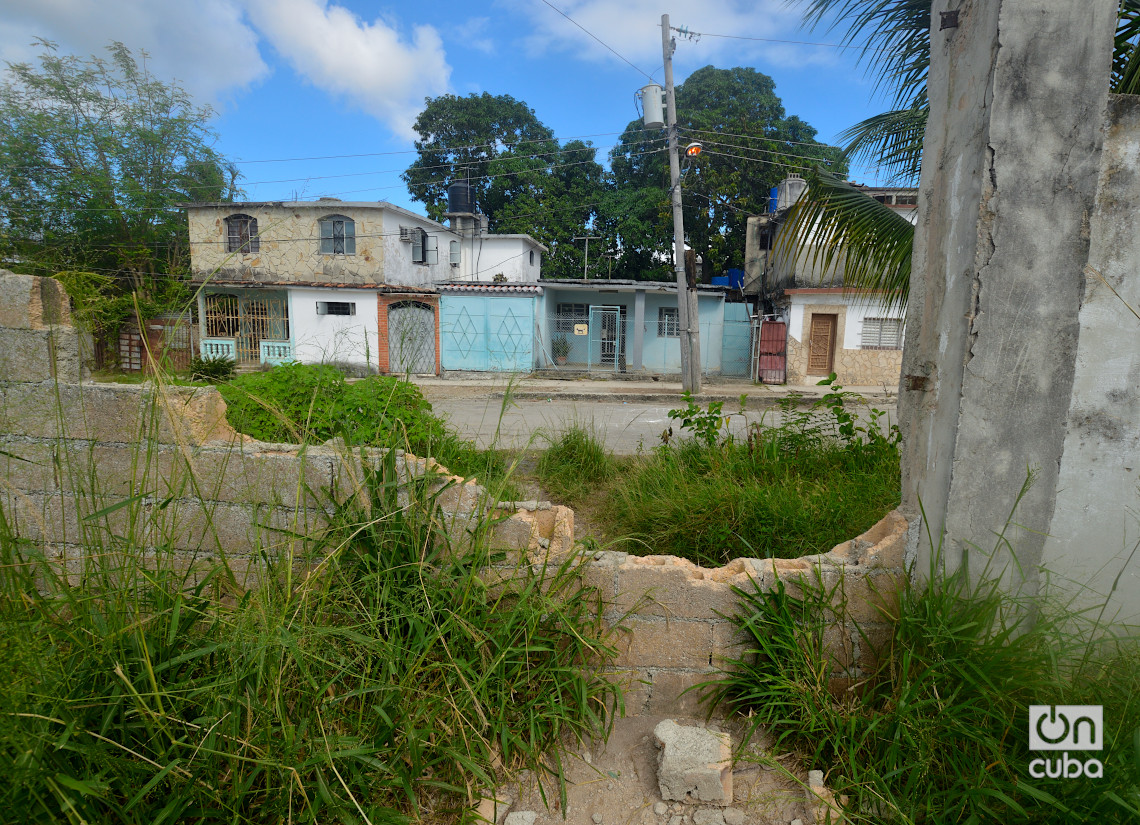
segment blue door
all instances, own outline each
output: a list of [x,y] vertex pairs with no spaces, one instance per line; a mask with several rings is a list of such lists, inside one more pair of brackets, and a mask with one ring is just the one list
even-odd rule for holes
[[533,350],[535,301],[533,297],[445,295],[440,297],[440,317],[441,367],[449,370],[529,372],[533,369]]

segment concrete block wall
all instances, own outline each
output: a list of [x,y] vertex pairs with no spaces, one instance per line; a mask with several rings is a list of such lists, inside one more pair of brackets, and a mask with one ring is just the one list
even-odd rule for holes
[[[332,442],[315,446],[262,443],[234,432],[225,421],[225,403],[213,388],[68,382],[61,366],[53,373],[31,353],[25,364],[0,376],[0,506],[18,533],[73,570],[87,552],[114,544],[113,537],[130,531],[154,547],[168,546],[190,565],[225,555],[240,588],[264,573],[264,558],[290,554],[304,562],[313,538],[327,525],[330,505],[361,489],[365,461],[378,461],[379,453],[353,454]],[[615,552],[598,553],[581,567],[585,582],[597,587],[621,651],[612,671],[627,685],[627,714],[696,713],[698,695],[685,689],[710,678],[725,659],[745,655],[746,647],[728,619],[738,607],[732,588],[773,588],[781,579],[793,590],[805,577],[835,587],[841,580],[848,604],[845,619],[830,626],[824,639],[832,686],[838,691],[859,678],[873,665],[874,652],[866,641],[889,638],[894,592],[903,574],[904,519],[892,513],[864,534],[824,554],[791,560],[740,559],[714,571],[670,556],[637,557]],[[493,503],[479,484],[448,475],[435,461],[400,452],[397,467],[404,480],[438,471],[437,501],[447,529],[460,544],[473,529],[484,525],[494,548],[526,554],[531,563],[560,562],[573,552],[574,511],[539,501]],[[56,282],[0,272],[0,353],[11,353],[28,330],[54,335],[54,355],[67,370],[78,369],[78,337],[61,323],[43,327],[41,305],[67,306]]]
[[744,656],[749,648],[728,618],[737,612],[738,598],[732,588],[773,590],[781,580],[794,596],[805,581],[832,589],[836,615],[823,637],[830,684],[834,692],[848,688],[874,669],[878,654],[891,636],[899,589],[906,574],[903,563],[907,524],[901,515],[893,511],[862,535],[838,545],[827,553],[793,559],[737,559],[720,568],[708,569],[670,555],[638,557],[614,551],[601,552],[582,569],[586,581],[598,588],[606,602],[605,618],[610,625],[627,629],[617,635],[620,653],[613,669],[626,685],[627,715],[690,714],[699,712],[698,692],[686,690],[711,678],[725,660]]

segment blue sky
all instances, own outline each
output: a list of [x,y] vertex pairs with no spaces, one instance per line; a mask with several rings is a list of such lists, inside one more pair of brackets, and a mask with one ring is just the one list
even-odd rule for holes
[[[834,141],[840,131],[885,106],[871,98],[872,88],[856,65],[854,50],[768,41],[776,40],[836,43],[836,34],[800,30],[798,13],[781,0],[631,0],[495,0],[486,3],[326,0],[38,0],[0,0],[0,58],[10,61],[33,59],[36,36],[56,41],[64,52],[99,53],[112,39],[149,52],[151,69],[163,79],[175,78],[216,111],[217,148],[238,163],[249,200],[332,197],[354,200],[386,200],[419,211],[398,177],[414,157],[411,126],[426,96],[490,92],[522,99],[559,138],[590,136],[602,159],[625,125],[637,116],[634,95],[650,75],[661,81],[660,16],[668,12],[673,25],[704,33],[699,39],[678,39],[674,72],[678,83],[701,66],[749,66],[773,77],[786,110],[816,127],[819,140]],[[555,6],[621,55],[617,57],[550,6]],[[854,168],[851,178],[873,183],[875,170]]]

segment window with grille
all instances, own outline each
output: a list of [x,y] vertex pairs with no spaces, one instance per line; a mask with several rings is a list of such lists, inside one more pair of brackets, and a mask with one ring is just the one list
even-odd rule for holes
[[251,216],[242,214],[229,216],[225,219],[227,230],[227,252],[255,253],[259,252],[259,242],[257,220]]
[[679,337],[679,319],[677,307],[659,307],[658,314],[657,333],[658,337]]
[[355,255],[355,225],[353,220],[341,215],[333,215],[319,220],[320,230],[320,253],[325,254],[334,254]]
[[886,350],[894,350],[901,349],[903,337],[903,319],[879,318],[864,318],[861,330],[860,345],[861,349]]
[[239,319],[239,302],[236,296],[221,294],[210,294],[205,297],[206,336],[213,338],[234,338],[238,333],[240,324]]
[[449,261],[452,267],[458,267],[461,262],[461,249],[460,242],[454,240],[450,242],[449,249]]
[[558,303],[556,307],[555,332],[573,333],[575,324],[588,323],[590,307],[589,303]]
[[342,316],[351,316],[356,314],[356,306],[355,302],[332,302],[318,301],[316,304],[318,315]]

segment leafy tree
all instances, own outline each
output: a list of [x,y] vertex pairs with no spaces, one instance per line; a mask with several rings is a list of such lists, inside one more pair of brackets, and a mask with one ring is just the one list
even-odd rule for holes
[[143,52],[139,61],[121,42],[109,46],[110,60],[60,55],[54,43],[43,41],[38,66],[10,63],[0,93],[0,253],[11,263],[44,275],[70,269],[98,272],[149,295],[156,291],[155,281],[188,270],[187,224],[176,204],[187,201],[232,199],[236,172],[212,147],[215,136],[206,126],[212,114],[208,107],[198,107],[177,83],[165,83],[150,75]]
[[541,123],[531,108],[510,96],[485,94],[462,97],[451,95],[429,98],[414,127],[421,138],[414,143],[419,155],[403,176],[412,197],[424,204],[429,217],[441,221],[447,210],[447,186],[469,180],[478,210],[487,216],[491,231],[529,233],[552,249],[543,266],[547,275],[570,276],[581,270],[583,252],[570,239],[585,234],[594,219],[605,181],[604,169],[595,161],[596,148],[579,140],[561,145],[548,127]]
[[[709,65],[693,73],[676,90],[678,126],[682,143],[701,142],[706,149],[683,176],[685,225],[688,244],[706,260],[706,272],[743,266],[747,214],[766,211],[770,188],[792,172],[806,170],[812,162],[828,163],[842,175],[847,169],[840,150],[815,142],[816,130],[796,116],[787,116],[771,78],[751,68],[718,69]],[[671,248],[672,224],[668,159],[661,136],[646,132],[639,121],[630,122],[611,158],[615,187],[621,195],[613,199],[605,217],[622,244],[622,275],[636,277],[649,271],[656,277],[669,277],[669,262],[662,262],[657,251]]]

